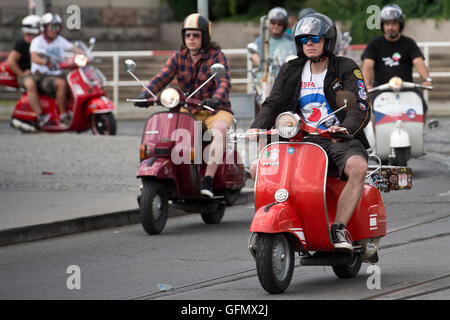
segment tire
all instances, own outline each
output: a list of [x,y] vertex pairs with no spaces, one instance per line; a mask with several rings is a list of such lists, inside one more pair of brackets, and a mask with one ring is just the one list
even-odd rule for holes
[[362,259],[360,255],[359,254],[355,254],[352,261],[346,265],[342,265],[332,266],[333,270],[337,277],[343,279],[347,279],[354,278],[358,273],[361,267],[362,263]]
[[168,195],[163,183],[157,180],[153,179],[152,180],[144,181],[143,184],[142,194],[140,200],[140,206],[141,222],[144,230],[150,235],[158,234],[162,232],[167,221],[168,215]]
[[220,203],[217,211],[213,212],[203,213],[201,215],[203,221],[207,224],[217,224],[221,222],[225,212],[225,208],[226,208],[225,204]]
[[93,134],[98,135],[115,135],[117,130],[117,125],[116,120],[113,114],[111,113],[101,113],[99,114],[91,114],[89,117],[89,121],[91,130]]
[[226,189],[225,192],[225,197],[226,205],[228,206],[230,206],[234,205],[239,198],[240,197],[241,189],[237,189],[233,190],[230,189]]
[[256,263],[258,278],[263,288],[268,292],[272,294],[282,293],[287,289],[292,279],[294,267],[294,252],[288,238],[283,234],[275,234],[259,233],[257,237],[256,246]]
[[410,149],[409,147],[404,147],[406,148],[395,148],[394,151],[396,156],[395,161],[395,165],[398,166],[407,166],[407,160],[409,159]]

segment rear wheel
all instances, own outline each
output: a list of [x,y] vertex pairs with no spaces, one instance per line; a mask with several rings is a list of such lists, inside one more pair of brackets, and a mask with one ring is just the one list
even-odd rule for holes
[[355,254],[352,259],[348,264],[342,265],[332,266],[334,272],[339,278],[344,279],[354,278],[358,273],[360,269],[362,264],[362,260],[360,255],[359,254]]
[[91,114],[89,117],[90,127],[93,134],[98,135],[115,135],[117,127],[116,120],[113,113],[101,113],[99,114]]
[[220,223],[224,215],[226,206],[222,203],[221,202],[218,206],[218,207],[217,211],[213,212],[202,213],[201,216],[203,221],[207,224],[216,224]]
[[256,246],[256,264],[258,277],[261,284],[264,289],[271,294],[282,293],[287,289],[293,276],[294,264],[294,252],[292,247],[285,234],[275,234],[259,233],[257,237]]

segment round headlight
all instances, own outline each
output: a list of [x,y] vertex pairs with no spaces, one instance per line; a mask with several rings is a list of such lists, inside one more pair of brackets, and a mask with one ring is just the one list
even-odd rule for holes
[[81,54],[77,54],[74,59],[74,63],[79,67],[83,67],[87,65],[88,61],[88,59],[85,55]]
[[180,97],[179,93],[176,89],[170,88],[168,88],[163,91],[160,98],[162,105],[168,108],[172,108],[176,107],[179,103],[180,101]]
[[402,82],[403,82],[401,78],[397,77],[392,77],[389,81],[389,85],[392,90],[395,91],[399,91],[402,87]]
[[275,122],[275,126],[278,131],[278,133],[281,137],[289,139],[297,135],[301,127],[301,123],[299,115],[289,112],[284,112],[278,116]]

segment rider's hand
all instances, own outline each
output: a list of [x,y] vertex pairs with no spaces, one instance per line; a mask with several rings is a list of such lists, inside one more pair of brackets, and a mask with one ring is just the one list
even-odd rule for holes
[[[338,133],[342,134],[349,135],[349,133],[347,129],[343,127],[337,126],[330,126],[332,127],[328,128],[328,131],[333,134],[334,133]],[[334,143],[342,141],[342,139],[338,138],[331,138],[332,142]]]
[[220,105],[220,101],[218,99],[214,98],[209,98],[211,99],[204,99],[201,103],[202,107],[203,106],[205,105],[214,109],[217,109],[219,106]]
[[247,134],[251,134],[247,136],[247,139],[250,141],[254,141],[258,140],[258,135],[254,133],[257,133],[261,130],[257,128],[251,128],[246,131]]
[[56,70],[60,69],[59,64],[55,61],[54,61],[49,58],[47,60],[47,67],[51,70]]
[[[149,107],[149,103],[146,101],[144,102],[134,102],[134,106],[137,107],[143,108],[147,108]],[[148,99],[149,97],[149,96],[148,92],[144,91],[143,91],[135,98],[138,99]]]

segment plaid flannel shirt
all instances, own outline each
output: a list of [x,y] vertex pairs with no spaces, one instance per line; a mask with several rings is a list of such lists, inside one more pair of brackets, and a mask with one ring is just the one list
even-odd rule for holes
[[189,54],[187,49],[177,51],[171,55],[159,73],[148,82],[147,87],[155,94],[160,91],[173,80],[176,75],[178,84],[183,93],[191,93],[210,77],[210,68],[213,64],[218,63],[223,64],[226,70],[225,76],[219,80],[213,79],[198,91],[192,98],[200,100],[211,98],[217,98],[220,102],[219,108],[232,113],[231,106],[229,99],[229,94],[231,87],[231,81],[229,64],[223,52],[219,50],[212,49],[202,53],[202,56],[194,66],[193,61]]

